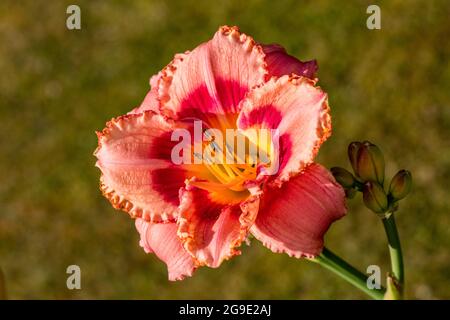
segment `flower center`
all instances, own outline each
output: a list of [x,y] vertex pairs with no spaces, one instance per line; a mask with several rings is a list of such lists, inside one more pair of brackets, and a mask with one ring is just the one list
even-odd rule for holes
[[222,203],[230,204],[248,198],[249,190],[260,175],[274,175],[278,169],[278,157],[279,151],[278,141],[279,135],[276,129],[257,128],[237,129],[236,124],[237,114],[206,116],[202,119],[196,118],[185,118],[186,128],[181,128],[177,135],[170,137],[175,141],[181,137],[181,141],[172,150],[172,161],[177,164],[183,164],[188,173],[189,185],[205,190],[209,193],[210,197]]
[[[257,159],[251,152],[253,149],[250,140],[241,133],[237,133],[233,138],[235,140],[231,145],[228,140],[222,148],[223,143],[214,140],[203,143],[203,165],[214,178],[214,181],[194,181],[190,183],[199,188],[212,192],[221,191],[225,188],[237,192],[246,190],[245,182],[256,179],[257,175]],[[241,146],[236,149],[234,146],[236,146],[235,142]]]

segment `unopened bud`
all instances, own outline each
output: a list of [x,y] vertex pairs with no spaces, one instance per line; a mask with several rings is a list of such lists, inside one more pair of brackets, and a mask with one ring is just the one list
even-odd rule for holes
[[355,172],[362,180],[366,181],[370,181],[377,182],[382,186],[384,181],[385,167],[384,157],[380,149],[375,145],[367,141],[366,140],[358,150],[357,159],[357,168]]
[[362,144],[361,142],[353,142],[349,144],[348,149],[348,154],[349,160],[353,169],[356,174],[357,170],[357,161],[358,151]]
[[339,184],[344,188],[350,188],[353,186],[354,182],[354,178],[352,174],[350,172],[343,168],[339,167],[334,167],[330,169],[334,177]]
[[400,283],[390,274],[388,274],[387,280],[386,282],[387,286],[386,291],[384,296],[384,300],[401,300],[402,298],[402,287]]
[[377,183],[371,182],[367,182],[364,186],[363,195],[363,199],[366,206],[371,210],[376,213],[383,213],[387,211],[388,205],[388,200],[386,195],[382,187]]
[[390,185],[389,189],[389,193],[392,198],[396,201],[402,199],[408,195],[411,189],[412,183],[412,177],[410,172],[406,170],[400,170],[393,178]]

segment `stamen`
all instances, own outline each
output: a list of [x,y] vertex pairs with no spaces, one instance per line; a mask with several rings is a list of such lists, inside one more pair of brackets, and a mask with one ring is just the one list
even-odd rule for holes
[[[250,144],[252,143],[248,137],[241,133],[238,133],[239,136],[235,136],[233,145],[226,143],[223,145],[212,139],[212,136],[207,136],[208,140],[213,140],[200,142],[203,146],[203,155],[193,154],[194,158],[202,157],[203,165],[215,179],[211,181],[193,181],[189,184],[210,192],[222,192],[226,189],[239,192],[246,190],[245,184],[247,181],[256,179],[257,175],[257,170],[258,156],[248,154],[252,149]],[[245,138],[245,153],[241,154],[236,150],[238,139],[243,137]],[[210,119],[209,125],[219,125],[225,130],[224,121],[229,119]],[[267,150],[267,146],[265,146],[264,150]]]

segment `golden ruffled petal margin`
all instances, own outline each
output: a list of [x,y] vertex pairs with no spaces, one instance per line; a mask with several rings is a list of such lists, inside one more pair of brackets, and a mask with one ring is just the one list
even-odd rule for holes
[[111,188],[106,185],[103,180],[104,178],[103,173],[100,178],[100,186],[99,188],[105,198],[109,200],[109,201],[114,209],[123,211],[129,214],[132,219],[141,218],[147,222],[162,223],[168,223],[176,221],[176,212],[166,212],[158,213],[147,210],[136,205],[126,199],[122,196],[118,194]]
[[[229,27],[231,26],[221,26],[217,33],[226,37],[227,40],[231,43],[235,43],[240,44],[249,55],[254,54],[258,57],[256,61],[260,77],[257,85],[263,84],[269,75],[265,58],[265,54],[262,47],[251,37],[241,32],[237,26]],[[160,77],[157,85],[158,87],[158,98],[160,102],[160,110],[163,115],[171,118],[176,119],[176,115],[173,113],[174,108],[170,106],[171,100],[169,92],[174,77],[180,64],[193,52],[190,51],[185,51],[184,53],[180,53],[175,55],[173,60],[160,72]]]
[[[180,193],[182,199],[180,205],[180,210],[177,218],[178,230],[177,234],[181,241],[186,251],[191,254],[197,267],[204,266],[211,266],[209,262],[198,259],[195,253],[198,248],[195,242],[194,235],[194,223],[190,219],[185,217],[182,213],[192,209],[193,197],[193,193],[189,192],[183,192],[193,188],[188,185]],[[223,261],[228,260],[234,256],[241,254],[241,251],[238,249],[248,236],[251,227],[254,223],[257,216],[261,194],[255,194],[250,196],[244,201],[240,203],[238,210],[242,210],[239,219],[240,227],[238,236],[229,245],[227,254],[223,256],[217,264],[218,267]],[[226,210],[226,205],[221,207]]]
[[[111,139],[116,139],[122,134],[124,135],[138,128],[142,128],[148,126],[150,131],[152,129],[151,123],[159,128],[169,130],[173,124],[162,116],[152,111],[146,111],[139,114],[129,114],[114,118],[107,123],[105,128],[100,132],[96,132],[98,139],[98,145],[93,155],[98,158],[103,145],[107,144]],[[105,182],[105,176],[102,172],[100,179],[100,190],[105,198],[107,198],[115,209],[125,211],[133,218],[141,218],[149,222],[174,222],[176,218],[176,207],[170,210],[161,211],[157,211],[137,205],[116,191]],[[155,167],[166,167],[168,162],[160,160],[154,159]],[[97,161],[96,166],[102,171],[101,165]]]
[[299,85],[303,83],[307,83],[314,87],[325,95],[325,97],[323,101],[318,119],[316,131],[318,139],[316,140],[315,144],[311,153],[310,161],[304,163],[300,163],[298,169],[290,172],[288,178],[277,180],[274,181],[274,184],[279,186],[283,183],[303,172],[306,167],[313,163],[315,158],[317,155],[322,144],[330,137],[332,133],[331,110],[328,101],[328,94],[323,91],[320,86],[315,86],[318,80],[313,80],[302,76],[293,75],[289,76],[289,81],[295,85]]
[[280,186],[291,178],[297,175],[305,169],[309,165],[313,163],[321,145],[331,136],[332,130],[330,108],[328,102],[328,95],[322,90],[320,86],[316,86],[317,80],[313,80],[306,77],[293,74],[289,75],[285,75],[281,77],[275,77],[249,91],[246,97],[243,101],[243,104],[250,103],[255,100],[260,96],[264,94],[264,90],[267,88],[273,87],[277,84],[283,84],[288,82],[296,86],[304,85],[305,84],[313,87],[324,95],[317,123],[316,130],[317,139],[312,150],[308,161],[301,161],[297,169],[290,171],[287,176],[281,176],[271,180],[267,183],[272,186]]
[[169,89],[171,86],[174,75],[177,69],[179,64],[183,62],[186,57],[190,54],[190,51],[185,51],[184,53],[180,53],[176,54],[171,62],[165,67],[160,72],[161,75],[158,81],[157,85],[158,99],[160,103],[159,107],[162,114],[167,116],[171,118],[175,118],[175,116],[170,108],[165,107],[170,101]]
[[264,83],[269,73],[267,68],[267,64],[265,58],[265,54],[261,45],[256,42],[252,37],[240,32],[239,28],[236,26],[221,26],[218,32],[223,35],[227,37],[230,42],[234,42],[239,43],[242,45],[246,52],[250,54],[254,51],[258,57],[257,61],[260,77],[258,83]]

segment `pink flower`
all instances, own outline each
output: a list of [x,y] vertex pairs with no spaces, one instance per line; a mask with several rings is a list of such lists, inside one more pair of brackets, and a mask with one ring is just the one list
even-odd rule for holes
[[[191,275],[198,266],[218,267],[223,261],[241,253],[237,249],[250,233],[273,252],[284,252],[297,258],[318,256],[323,247],[323,237],[331,223],[345,215],[344,192],[325,168],[313,162],[320,146],[331,134],[331,121],[326,93],[316,86],[315,74],[317,67],[315,61],[301,62],[288,54],[279,45],[261,45],[234,27],[225,26],[220,28],[211,40],[186,53],[176,55],[172,62],[151,79],[151,89],[142,104],[128,114],[111,120],[98,135],[99,143],[95,155],[98,159],[96,166],[101,169],[101,190],[114,207],[126,211],[134,218],[141,237],[140,244],[146,252],[153,252],[167,264],[170,280],[178,280]],[[238,128],[244,131],[251,129],[277,129],[279,134],[279,169],[275,175],[263,176],[259,166],[239,165],[174,164],[171,160],[172,149],[177,142],[171,141],[171,133],[178,128],[189,128],[191,119],[202,120],[205,126],[222,129]]]

